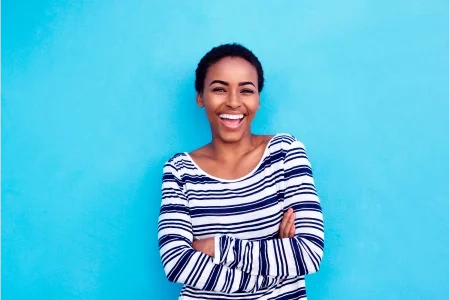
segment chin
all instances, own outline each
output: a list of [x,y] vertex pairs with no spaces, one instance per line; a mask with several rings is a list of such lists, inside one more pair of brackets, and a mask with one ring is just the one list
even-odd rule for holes
[[240,141],[244,136],[246,131],[245,132],[239,131],[237,132],[219,132],[218,137],[219,135],[220,139],[227,143],[235,143]]

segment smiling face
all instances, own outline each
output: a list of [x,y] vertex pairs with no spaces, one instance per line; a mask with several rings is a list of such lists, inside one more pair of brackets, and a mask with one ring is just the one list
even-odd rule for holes
[[237,142],[245,135],[250,134],[251,123],[255,116],[260,104],[260,99],[258,89],[258,76],[255,67],[244,59],[239,57],[225,57],[208,68],[204,82],[204,88],[202,92],[197,94],[197,102],[200,107],[204,107],[212,130],[213,137],[219,138],[225,142]]

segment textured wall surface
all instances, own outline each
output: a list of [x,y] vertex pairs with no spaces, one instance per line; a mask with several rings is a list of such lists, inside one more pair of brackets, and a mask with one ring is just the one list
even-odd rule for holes
[[210,140],[209,127],[202,110],[196,107],[193,83],[196,63],[212,46],[227,42],[240,42],[252,49],[263,63],[267,80],[254,130],[259,133],[287,132],[295,135],[307,146],[324,211],[326,231],[326,247],[322,270],[307,279],[309,299],[332,300],[411,299],[448,300],[448,228],[448,144],[448,2],[429,0],[405,1],[225,1],[89,1],[45,0],[31,1],[3,0],[2,61],[2,295],[4,300],[157,299],[176,299],[181,286],[166,281],[159,259],[156,233],[163,162],[176,152],[193,150]]

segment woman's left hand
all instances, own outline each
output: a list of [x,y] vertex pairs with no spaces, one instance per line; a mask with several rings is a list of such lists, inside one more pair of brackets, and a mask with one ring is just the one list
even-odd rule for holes
[[208,238],[199,240],[194,239],[192,246],[194,249],[198,251],[208,255],[212,257],[214,257],[214,237],[212,237]]
[[289,208],[283,216],[280,226],[278,238],[290,238],[294,237],[295,233],[295,214],[293,209]]

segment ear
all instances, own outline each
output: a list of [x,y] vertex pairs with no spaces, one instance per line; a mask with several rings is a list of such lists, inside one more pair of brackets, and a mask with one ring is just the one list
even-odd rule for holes
[[204,108],[204,103],[203,94],[199,92],[198,91],[196,98],[197,105],[202,108],[203,106]]

